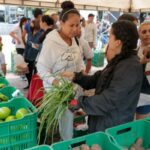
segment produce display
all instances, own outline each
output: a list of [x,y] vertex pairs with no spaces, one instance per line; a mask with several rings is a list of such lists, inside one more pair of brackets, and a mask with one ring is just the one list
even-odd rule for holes
[[0,89],[5,87],[5,84],[1,83],[0,84]]
[[142,138],[138,138],[135,142],[136,143],[134,143],[129,147],[131,148],[124,148],[124,150],[150,150],[150,148],[146,149],[143,147],[143,139]]
[[17,110],[16,114],[16,118],[19,119],[23,118],[27,113],[28,115],[28,113],[27,109],[23,108],[19,108],[21,109]]
[[4,119],[8,117],[11,113],[11,109],[7,107],[1,107],[0,110],[0,119]]
[[12,150],[20,150],[25,149],[36,146],[37,144],[37,109],[25,98],[23,96],[19,90],[12,86],[11,87],[9,83],[4,77],[0,77],[0,150],[8,149]]
[[74,89],[73,84],[69,81],[62,79],[60,80],[61,84],[56,86],[51,87],[49,91],[45,94],[41,104],[38,110],[40,115],[40,125],[39,130],[38,139],[40,142],[41,133],[43,128],[47,129],[46,130],[45,138],[46,140],[49,131],[51,128],[52,138],[52,142],[53,140],[54,131],[57,129],[58,125],[58,122],[61,118],[63,114],[66,110],[68,107],[69,102],[74,98]]
[[[149,129],[150,118],[146,120],[140,121],[142,122],[135,121],[133,125],[129,123],[122,127],[117,126],[115,131],[113,127],[113,135],[111,135],[116,141],[115,145],[108,137],[107,138],[108,134],[101,132],[94,133],[93,135],[86,135],[88,132],[84,132],[86,136],[78,137],[81,136],[80,131],[87,131],[82,129],[86,124],[86,115],[82,110],[74,112],[74,123],[73,121],[74,132],[78,136],[73,136],[78,138],[74,138],[70,140],[63,141],[55,144],[55,142],[51,147],[55,150],[60,150],[65,150],[71,146],[72,150],[117,150],[150,150],[150,140],[149,136],[150,128]],[[17,149],[21,148],[22,150],[22,145],[13,145],[18,139],[22,142],[19,143],[25,143],[25,148],[34,147],[37,143],[37,137],[36,133],[37,129],[36,126],[37,122],[37,115],[33,114],[30,119],[32,123],[34,118],[34,124],[27,125],[30,116],[28,115],[31,111],[30,105],[23,102],[20,106],[21,101],[25,101],[23,98],[10,101],[7,101],[13,97],[12,93],[15,95],[18,91],[14,87],[10,87],[2,82],[0,84],[0,105],[1,103],[0,111],[0,124],[1,128],[0,133],[0,148],[8,148],[6,147]],[[50,133],[53,141],[54,133],[58,128],[58,123],[65,111],[73,105],[75,105],[73,100],[75,95],[75,90],[73,85],[69,80],[60,79],[61,84],[53,86],[46,92],[42,101],[38,109],[39,115],[39,121],[40,123],[38,137],[39,143],[40,141],[41,134],[44,128],[45,134],[45,140]],[[31,130],[28,129],[33,129],[33,134],[31,140],[32,141],[28,146],[26,145],[27,141],[31,135]],[[116,131],[130,128],[131,130],[120,133]],[[15,120],[23,118],[20,124],[17,123],[21,121],[16,121]],[[78,141],[85,141],[82,144]],[[80,147],[76,145],[81,144]],[[15,122],[9,122],[13,120]],[[30,125],[32,127],[26,127]],[[30,102],[25,99],[28,103]],[[3,104],[2,102],[7,102]],[[14,105],[9,105],[12,103]],[[20,132],[17,130],[20,129]],[[119,133],[118,135],[115,133]],[[131,138],[124,138],[129,137]],[[25,117],[27,115],[29,116]]]
[[9,121],[15,120],[17,118],[13,115],[8,116],[5,120],[6,122]]
[[150,145],[148,148],[144,148],[143,143],[143,139],[141,138],[140,138],[136,139],[136,140],[133,144],[128,147],[124,147],[123,150],[150,150]]
[[73,148],[73,150],[102,150],[101,146],[97,145],[99,144],[93,144],[90,148],[88,145],[84,144],[83,144],[79,147]]
[[7,96],[1,93],[0,94],[0,102],[8,101],[9,99]]
[[28,114],[28,110],[24,108],[22,108],[18,109],[14,115],[10,113],[12,112],[10,108],[8,107],[1,107],[0,110],[0,123],[4,122],[4,121],[8,122],[9,121],[13,121],[14,120],[23,118],[24,116]]

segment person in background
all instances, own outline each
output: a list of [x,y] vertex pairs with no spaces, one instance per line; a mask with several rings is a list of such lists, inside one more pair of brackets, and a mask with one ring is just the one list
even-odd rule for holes
[[138,54],[140,58],[141,64],[143,65],[143,69],[144,75],[142,87],[140,96],[139,105],[139,106],[136,111],[136,119],[142,119],[150,116],[150,23],[149,21],[141,24],[139,28],[140,46],[138,52]]
[[27,38],[25,51],[24,56],[25,60],[28,64],[29,73],[26,74],[27,80],[28,80],[28,84],[27,87],[23,88],[25,89],[28,89],[29,88],[33,72],[34,73],[36,73],[35,68],[35,61],[38,54],[40,50],[40,46],[39,39],[41,36],[43,32],[43,30],[42,32],[40,28],[39,21],[37,20],[32,20],[30,25],[30,29],[31,31],[32,32],[28,33]]
[[2,42],[2,38],[0,35],[0,76],[6,76],[6,68],[5,57],[2,51],[3,43]]
[[85,18],[83,18],[80,20],[81,24],[81,37],[84,38],[85,38],[85,29],[86,23]]
[[[149,41],[150,36],[150,32],[147,31],[150,30],[150,22],[146,22],[142,24],[141,24],[139,28],[139,36],[140,38],[138,46],[138,56],[140,57],[140,61],[143,66],[143,73],[144,73],[143,77],[143,81],[142,85],[141,92],[139,100],[137,109],[136,110],[136,119],[142,119],[146,117],[150,116],[150,82],[150,78],[148,81],[149,76],[150,76],[149,74],[145,75],[146,73],[146,69],[149,69],[150,71],[150,60],[148,56],[148,54],[150,50],[150,39]],[[136,25],[138,25],[138,19],[134,16],[130,14],[123,14],[117,19],[120,20],[128,20],[135,24]]]
[[77,39],[79,42],[79,46],[81,46],[81,54],[83,58],[84,59],[85,59],[86,66],[85,73],[88,74],[90,72],[92,64],[93,53],[89,45],[89,44],[82,36],[81,25],[78,29],[77,35],[75,36],[79,39]]
[[54,29],[54,21],[51,17],[47,15],[43,15],[40,21],[40,28],[44,30],[44,31],[39,40],[40,43],[43,43],[44,39],[45,39],[47,34]]
[[18,23],[16,27],[15,25],[15,28],[10,32],[10,36],[12,37],[16,47],[17,54],[19,54],[23,55],[25,47],[25,45],[23,41],[23,32],[24,26],[27,22],[27,18],[26,17],[22,17],[19,23],[19,25]]
[[85,27],[85,41],[86,39],[89,43],[90,47],[95,49],[96,47],[96,33],[97,35],[96,24],[93,22],[94,18],[94,14],[89,14],[88,17],[87,23]]
[[[27,18],[27,22],[24,27],[23,31],[25,30],[27,34],[28,33],[31,32],[30,28],[31,18]],[[23,32],[23,33],[24,33],[25,32]]]
[[[45,90],[49,89],[50,87],[59,83],[57,76],[62,71],[68,70],[72,71],[79,72],[85,69],[84,63],[81,55],[81,51],[80,48],[76,42],[74,37],[76,36],[78,29],[80,25],[80,15],[77,9],[74,8],[74,4],[70,1],[66,1],[61,4],[62,10],[62,11],[60,15],[60,29],[56,29],[47,34],[47,35],[43,43],[42,49],[38,59],[37,66],[38,73],[41,78],[43,81],[44,86]],[[68,110],[67,109],[63,116],[60,120],[59,125],[59,129],[61,137],[63,140],[70,139],[73,137],[73,114]]]
[[133,22],[137,27],[138,23],[138,19],[134,16],[133,15],[128,13],[128,15],[126,12],[124,15],[123,13],[120,17],[119,15],[118,21],[121,20],[127,20]]
[[98,71],[92,76],[85,75],[81,72],[79,73],[66,71],[61,73],[62,76],[70,78],[72,81],[80,85],[85,89],[89,89],[96,88],[95,95],[90,97],[82,96],[78,99],[76,106],[69,107],[73,111],[77,110],[80,108],[82,108],[88,116],[89,133],[100,131],[104,131],[108,128],[121,124],[127,123],[128,122],[133,121],[136,108],[139,98],[143,77],[142,65],[141,65],[136,51],[138,39],[138,33],[137,29],[135,25],[129,21],[118,21],[113,23],[110,31],[108,47],[106,52],[106,56],[108,64],[102,71]]
[[59,18],[58,14],[54,13],[53,14],[52,13],[50,17],[54,20],[54,29],[58,29],[58,24],[57,24],[59,20]]
[[[22,34],[23,36],[22,35],[23,41],[25,44],[26,42],[26,37],[28,33],[32,32],[30,28],[30,25],[31,21],[27,22],[29,23],[26,23]],[[35,8],[33,11],[34,20],[38,21],[39,23],[43,14],[42,10],[39,8]]]

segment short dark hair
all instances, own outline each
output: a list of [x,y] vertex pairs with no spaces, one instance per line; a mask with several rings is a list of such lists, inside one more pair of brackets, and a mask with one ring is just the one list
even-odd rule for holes
[[90,17],[94,17],[95,15],[91,13],[87,16]]
[[48,15],[43,15],[41,19],[42,21],[43,22],[44,22],[48,25],[54,25],[54,20]]
[[43,14],[42,10],[39,8],[35,8],[33,11],[34,18],[37,18],[38,16]]
[[129,14],[125,13],[127,14],[121,14],[123,15],[119,16],[118,21],[121,20],[127,20],[133,22],[134,21],[138,21],[138,19],[134,16],[131,14]]

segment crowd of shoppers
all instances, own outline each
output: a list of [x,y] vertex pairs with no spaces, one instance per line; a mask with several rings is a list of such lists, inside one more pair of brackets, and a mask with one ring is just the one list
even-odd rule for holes
[[[71,1],[64,1],[61,5],[62,10],[60,14],[44,15],[41,9],[38,8],[34,10],[34,20],[29,21],[24,17],[20,20],[19,24],[14,28],[10,34],[16,46],[17,53],[22,55],[27,63],[29,72],[26,75],[28,82],[26,89],[29,88],[33,73],[37,73],[43,82],[45,90],[55,85],[59,85],[59,80],[58,75],[67,78],[84,90],[85,89],[95,89],[94,95],[88,97],[83,95],[77,96],[77,105],[66,111],[59,123],[59,129],[61,137],[64,140],[69,139],[73,137],[73,112],[81,108],[88,116],[89,133],[99,131],[103,131],[110,127],[129,122],[134,120],[134,116],[136,113],[136,118],[139,119],[146,117],[150,115],[150,100],[144,100],[150,98],[150,81],[149,77],[150,73],[150,23],[148,22],[141,24],[139,28],[137,28],[138,22],[137,18],[129,14],[124,14],[118,18],[118,20],[112,24],[109,33],[109,40],[106,52],[107,66],[102,70],[97,71],[94,75],[89,75],[91,69],[93,54],[92,50],[96,48],[96,26],[94,22],[94,15],[89,13],[87,21],[81,17],[79,12]],[[3,56],[3,60],[0,57],[1,69],[5,75],[6,73],[4,66],[5,62]],[[67,117],[69,113],[70,118]]]

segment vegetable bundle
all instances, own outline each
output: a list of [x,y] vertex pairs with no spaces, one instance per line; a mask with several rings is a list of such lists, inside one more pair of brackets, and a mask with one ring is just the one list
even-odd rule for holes
[[45,94],[41,104],[39,108],[38,109],[40,116],[40,125],[39,130],[38,139],[40,142],[40,137],[43,129],[45,128],[46,129],[45,141],[48,135],[49,130],[51,130],[52,136],[52,140],[53,142],[53,137],[54,133],[56,130],[58,126],[58,122],[61,118],[63,114],[68,108],[69,101],[73,99],[75,94],[73,84],[69,81],[62,79],[60,79],[60,83],[62,84],[56,86],[52,86]]

